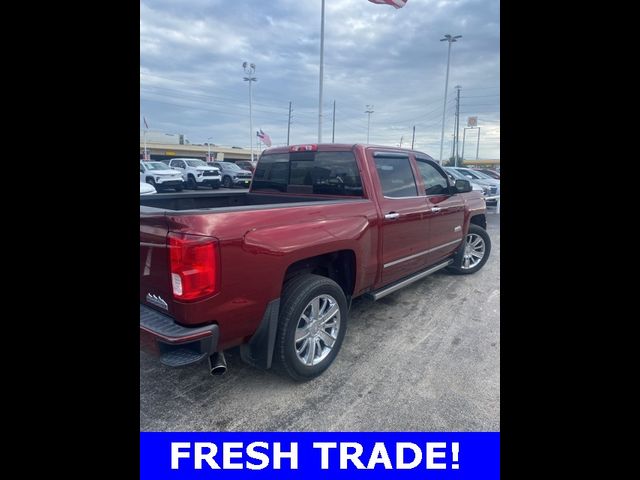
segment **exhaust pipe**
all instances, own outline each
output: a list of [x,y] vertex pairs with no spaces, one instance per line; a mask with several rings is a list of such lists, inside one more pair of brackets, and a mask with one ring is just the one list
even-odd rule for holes
[[224,374],[227,370],[227,365],[225,357],[224,352],[220,351],[222,352],[217,352],[210,356],[209,357],[209,365],[210,373],[212,376]]

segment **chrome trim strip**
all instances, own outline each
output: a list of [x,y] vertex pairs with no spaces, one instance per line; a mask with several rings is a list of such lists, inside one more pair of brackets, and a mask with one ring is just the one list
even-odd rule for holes
[[433,248],[428,250],[424,251],[387,263],[383,265],[383,268],[387,268],[398,264],[407,261],[411,260],[420,256],[425,255],[432,252],[445,247],[461,242],[463,238],[461,238]]
[[416,198],[421,198],[425,199],[428,197],[420,195],[412,196],[394,197],[390,197],[383,195],[383,198],[391,200],[403,199]]
[[414,275],[394,285],[382,289],[376,292],[371,292],[366,295],[374,300],[378,300],[389,294],[394,292],[431,274],[448,266],[454,262],[452,258],[427,270]]

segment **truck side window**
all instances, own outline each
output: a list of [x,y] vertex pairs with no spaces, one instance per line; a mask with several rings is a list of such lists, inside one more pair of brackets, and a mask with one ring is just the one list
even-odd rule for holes
[[374,157],[377,171],[383,191],[384,196],[393,198],[418,196],[418,191],[409,158],[407,157],[378,157]]
[[417,165],[422,176],[427,195],[437,195],[448,194],[448,186],[447,179],[432,165],[425,160],[416,158]]

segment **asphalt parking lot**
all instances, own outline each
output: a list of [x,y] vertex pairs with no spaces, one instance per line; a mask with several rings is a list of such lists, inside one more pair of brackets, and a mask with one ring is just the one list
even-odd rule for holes
[[258,370],[243,363],[237,350],[226,351],[228,371],[224,376],[210,377],[205,363],[181,369],[169,369],[144,353],[140,352],[140,431],[500,431],[500,215],[491,207],[488,214],[488,230],[492,240],[491,257],[483,269],[474,275],[460,276],[439,272],[376,302],[363,299],[354,300],[342,349],[332,366],[321,376],[309,382],[299,384],[269,371]]

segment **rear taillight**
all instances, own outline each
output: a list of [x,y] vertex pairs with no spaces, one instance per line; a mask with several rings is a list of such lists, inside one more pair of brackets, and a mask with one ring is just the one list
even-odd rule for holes
[[169,250],[171,278],[174,296],[177,300],[188,301],[194,301],[216,293],[219,288],[219,253],[218,242],[215,238],[170,232],[167,238]]

